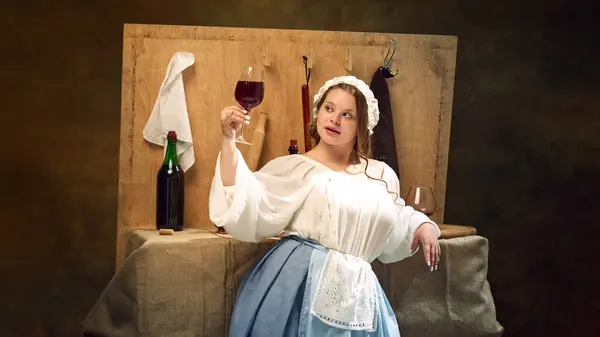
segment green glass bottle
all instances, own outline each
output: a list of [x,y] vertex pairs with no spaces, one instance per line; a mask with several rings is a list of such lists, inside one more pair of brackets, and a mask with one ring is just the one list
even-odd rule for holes
[[159,169],[157,174],[156,201],[156,229],[172,229],[175,231],[179,231],[183,230],[184,220],[184,173],[178,162],[176,147],[177,136],[175,131],[169,131],[167,137],[167,147],[162,165]]

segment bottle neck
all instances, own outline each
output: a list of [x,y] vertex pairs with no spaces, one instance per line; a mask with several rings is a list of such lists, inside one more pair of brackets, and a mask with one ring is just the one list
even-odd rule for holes
[[163,165],[176,166],[178,165],[178,160],[176,148],[176,142],[171,140],[167,140],[167,148],[165,154]]

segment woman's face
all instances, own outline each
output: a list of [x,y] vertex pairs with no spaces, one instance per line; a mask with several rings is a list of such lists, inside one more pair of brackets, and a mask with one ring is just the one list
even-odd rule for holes
[[321,140],[330,145],[349,145],[353,147],[357,135],[358,117],[357,113],[356,100],[354,96],[342,89],[337,88],[329,91],[323,103],[318,111],[317,120],[317,131]]

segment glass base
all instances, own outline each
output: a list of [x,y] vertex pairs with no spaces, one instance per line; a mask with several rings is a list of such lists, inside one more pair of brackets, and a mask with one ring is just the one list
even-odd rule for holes
[[215,227],[217,228],[216,233],[219,234],[228,234],[224,228],[222,227]]
[[247,141],[242,137],[239,137],[235,139],[236,144],[237,143],[249,145],[251,145],[253,144]]

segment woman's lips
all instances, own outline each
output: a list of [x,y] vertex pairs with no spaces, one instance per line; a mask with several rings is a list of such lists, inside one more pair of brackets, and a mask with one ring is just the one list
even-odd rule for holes
[[335,135],[339,135],[340,133],[339,131],[332,128],[326,127],[325,128],[325,129],[328,134]]

